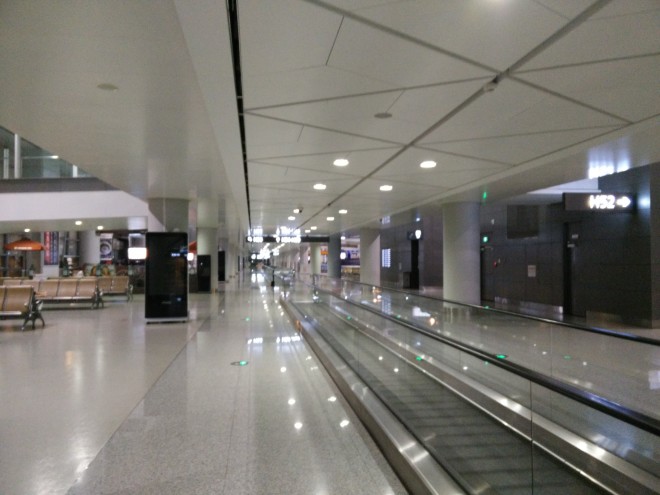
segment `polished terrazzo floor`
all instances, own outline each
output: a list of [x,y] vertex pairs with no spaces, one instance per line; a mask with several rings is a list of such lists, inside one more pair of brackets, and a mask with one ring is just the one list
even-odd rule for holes
[[[406,492],[370,438],[303,341],[298,336],[277,304],[278,289],[273,290],[259,275],[228,283],[218,295],[191,294],[189,323],[145,325],[143,303],[139,296],[131,303],[118,300],[99,310],[60,308],[45,311],[46,328],[20,332],[20,321],[0,321],[0,493],[4,495],[165,494],[397,494]],[[244,360],[244,367],[231,364]]]

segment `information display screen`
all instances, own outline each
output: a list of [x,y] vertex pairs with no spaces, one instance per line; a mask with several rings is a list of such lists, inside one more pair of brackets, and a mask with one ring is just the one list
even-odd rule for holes
[[146,257],[145,314],[146,319],[170,320],[175,319],[186,319],[188,314],[187,302],[188,298],[187,248],[188,244],[187,233],[147,233],[146,237],[147,259]]

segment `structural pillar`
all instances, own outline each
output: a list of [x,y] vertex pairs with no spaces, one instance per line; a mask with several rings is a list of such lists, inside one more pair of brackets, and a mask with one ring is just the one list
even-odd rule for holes
[[329,236],[328,249],[328,276],[334,278],[341,278],[341,237],[338,233],[333,235]]
[[321,273],[322,256],[321,255],[321,248],[320,244],[316,243],[310,243],[311,259],[311,274],[316,275]]
[[22,177],[22,164],[21,143],[21,139],[18,134],[14,134],[14,177],[17,179]]
[[217,292],[218,286],[218,278],[217,274],[218,260],[217,233],[217,228],[198,227],[197,232],[197,255],[210,255],[211,259],[211,268],[210,266],[211,275],[210,279],[211,283],[211,293]]
[[91,264],[96,265],[100,263],[100,239],[95,231],[87,230],[89,231],[81,231],[79,239],[80,245],[80,263],[82,267],[85,264]]
[[153,198],[148,200],[148,206],[150,211],[154,216],[164,227],[167,232],[180,232],[187,233],[189,220],[189,201],[182,199],[160,198]]
[[443,297],[448,300],[479,305],[481,301],[480,286],[480,242],[479,203],[471,202],[460,202],[443,205],[443,276],[444,282]]
[[375,229],[360,229],[360,282],[376,286],[380,286],[380,232]]

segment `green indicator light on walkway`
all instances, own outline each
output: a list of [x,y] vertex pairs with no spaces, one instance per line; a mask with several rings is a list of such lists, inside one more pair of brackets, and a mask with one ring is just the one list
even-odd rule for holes
[[496,357],[498,359],[505,359],[509,356],[507,355],[501,354],[497,354]]
[[572,359],[572,356],[568,355],[564,355],[563,358],[566,360],[568,360]]
[[249,361],[243,360],[239,361],[236,361],[229,363],[233,366],[245,366],[249,363],[247,362]]
[[420,356],[416,356],[416,360],[419,361],[423,361],[423,358]]
[[250,321],[250,317],[246,317],[245,320],[246,321]]
[[347,316],[347,319],[350,320],[353,318],[351,316]]
[[244,366],[248,364],[248,361],[242,360],[240,361],[239,362],[239,366]]
[[488,194],[485,190],[482,195],[482,198],[485,202],[486,198],[487,200]]

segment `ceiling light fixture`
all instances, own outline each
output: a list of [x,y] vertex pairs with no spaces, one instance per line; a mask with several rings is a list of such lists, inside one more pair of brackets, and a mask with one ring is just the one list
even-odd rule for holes
[[79,226],[82,225],[83,222],[81,220],[77,220],[76,222],[75,220],[75,225]]
[[421,168],[428,169],[436,167],[437,163],[435,161],[431,160],[427,160],[422,162],[421,161],[420,166]]
[[321,183],[316,183],[318,184],[314,184],[313,188],[316,190],[324,190],[328,187],[326,185]]
[[288,220],[292,221],[296,219],[296,217],[294,216],[290,216],[289,215]]
[[312,231],[309,229],[305,229],[305,233],[309,233]]
[[311,226],[310,228],[312,231],[317,230],[317,226]]
[[391,185],[381,185],[379,189],[384,192],[388,192],[393,190],[393,186]]
[[344,167],[348,165],[349,163],[350,162],[346,159],[344,158],[341,158],[334,160],[333,165],[340,167]]
[[328,221],[334,221],[335,219],[335,217],[331,216],[329,216],[325,219]]
[[293,210],[293,213],[297,214],[302,213],[303,209],[302,207],[298,207]]
[[32,230],[29,228],[25,228],[24,231],[26,233],[28,233]]
[[339,212],[337,213],[344,215],[342,214],[347,214],[348,212],[348,210],[346,209],[341,209],[337,211]]
[[97,230],[103,230],[104,228],[104,226],[103,225],[99,225],[98,227],[97,225]]

